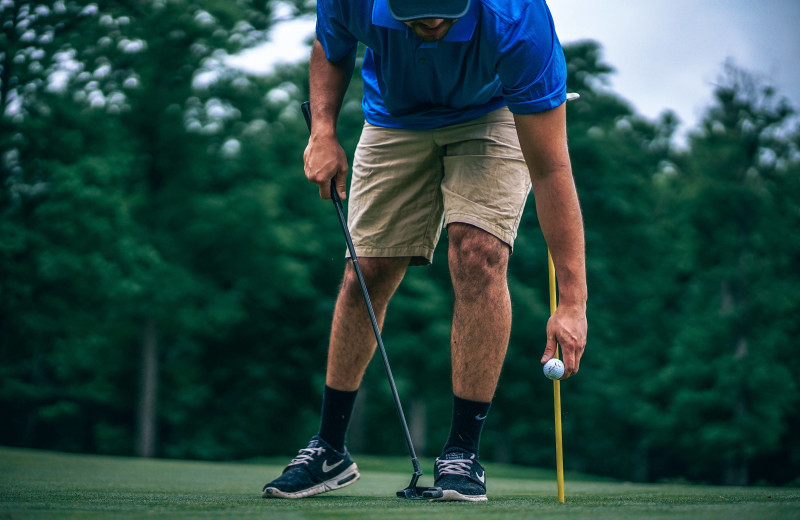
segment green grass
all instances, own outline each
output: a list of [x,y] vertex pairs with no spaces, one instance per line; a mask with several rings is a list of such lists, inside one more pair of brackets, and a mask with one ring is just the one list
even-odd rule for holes
[[[548,519],[667,519],[686,518],[709,519],[800,519],[800,488],[737,488],[691,485],[641,485],[567,475],[567,504],[557,504],[554,474],[549,471],[487,464],[489,502],[476,504],[415,502],[394,498],[394,491],[406,486],[410,477],[410,464],[407,459],[356,457],[362,471],[362,480],[347,488],[312,498],[292,501],[260,499],[260,487],[279,472],[285,460],[269,459],[244,463],[218,463],[77,455],[0,447],[0,519],[137,519],[141,518],[196,519],[237,519],[241,518],[278,519],[458,519],[465,518],[514,519],[525,518]],[[423,469],[430,469],[430,461],[424,461]]]

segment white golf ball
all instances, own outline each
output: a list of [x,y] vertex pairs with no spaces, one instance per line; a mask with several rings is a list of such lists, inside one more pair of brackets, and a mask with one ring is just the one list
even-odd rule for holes
[[549,379],[554,380],[560,379],[564,373],[564,365],[562,361],[556,358],[552,358],[544,365],[543,370],[544,375]]

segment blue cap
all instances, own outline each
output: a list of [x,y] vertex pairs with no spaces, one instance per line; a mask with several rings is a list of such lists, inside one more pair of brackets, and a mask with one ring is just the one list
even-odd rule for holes
[[397,20],[402,22],[426,18],[447,19],[455,19],[460,18],[466,14],[470,5],[470,0],[388,0],[389,9],[393,17]]

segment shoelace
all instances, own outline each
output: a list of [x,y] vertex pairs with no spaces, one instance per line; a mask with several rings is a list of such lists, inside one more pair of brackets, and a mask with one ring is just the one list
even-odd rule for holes
[[471,460],[467,459],[443,460],[439,459],[437,463],[440,475],[448,474],[453,475],[458,475],[470,477],[471,473]]
[[305,448],[301,449],[297,457],[290,462],[289,466],[304,464],[308,464],[312,459],[316,455],[321,455],[326,450],[322,447],[318,447],[316,448]]

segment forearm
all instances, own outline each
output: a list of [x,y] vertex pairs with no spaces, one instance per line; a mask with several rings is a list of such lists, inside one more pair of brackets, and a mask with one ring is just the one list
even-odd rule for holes
[[311,111],[313,115],[312,126],[312,136],[316,135],[335,136],[337,119],[341,108],[343,99],[353,73],[355,52],[339,62],[333,63],[326,58],[324,49],[320,43],[315,40],[312,51],[309,69],[309,84]]
[[572,173],[566,139],[566,115],[564,105],[542,114],[520,115],[515,117],[521,147],[530,171],[537,213],[542,231],[553,258],[558,280],[560,303],[566,305],[585,305],[587,296],[584,231],[580,207]]
[[545,239],[552,255],[558,281],[559,301],[561,305],[585,305],[587,298],[584,231],[581,212],[570,168],[568,163],[563,169],[540,175],[531,175],[538,219]]
[[331,179],[335,179],[336,191],[341,199],[346,199],[346,177],[348,169],[347,160],[336,135],[336,125],[343,99],[351,78],[354,64],[355,52],[339,62],[333,63],[328,61],[323,48],[319,41],[314,41],[309,70],[309,78],[310,100],[312,117],[311,134],[304,155],[305,174],[309,181],[318,186],[321,198],[328,200],[331,196]]

